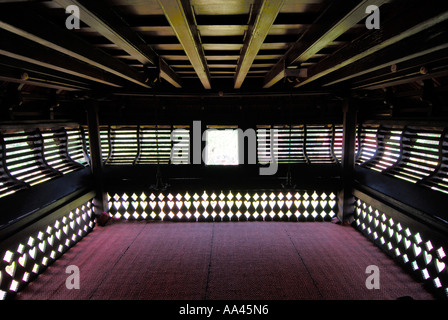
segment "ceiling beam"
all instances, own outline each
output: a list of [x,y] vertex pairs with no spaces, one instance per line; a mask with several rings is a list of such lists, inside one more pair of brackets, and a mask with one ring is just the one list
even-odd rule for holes
[[382,25],[380,30],[367,33],[362,37],[344,47],[315,65],[309,68],[308,73],[308,78],[301,82],[295,87],[300,87],[327,75],[388,47],[400,41],[410,37],[448,19],[448,3],[444,2],[437,5],[428,5],[428,3],[422,3],[419,7],[409,6],[405,12],[400,12]]
[[33,64],[53,70],[72,75],[81,78],[90,80],[95,82],[114,87],[123,87],[123,79],[87,64],[44,46],[38,45],[35,42],[16,35],[7,31],[0,29],[0,54],[11,58]]
[[395,44],[368,56],[339,70],[332,73],[319,81],[320,85],[329,86],[341,83],[379,70],[383,68],[389,68],[393,65],[419,58],[439,51],[448,49],[448,21],[437,25],[411,37],[405,39]]
[[252,9],[252,16],[248,31],[246,33],[244,42],[237,68],[234,80],[234,89],[240,89],[249,71],[273,24],[283,5],[284,0],[262,0],[256,1]]
[[58,81],[52,81],[30,77],[25,73],[20,74],[17,70],[2,66],[0,66],[0,81],[4,81],[14,83],[34,86],[48,88],[57,90],[72,91],[88,90],[89,89],[78,86]]
[[158,0],[159,3],[166,17],[175,33],[185,52],[192,65],[202,84],[205,89],[211,89],[210,75],[200,37],[192,8],[188,0]]
[[[358,23],[367,16],[366,9],[369,5],[375,5],[379,7],[389,1],[385,0],[345,0],[343,1],[333,1],[328,7],[307,30],[288,50],[282,59],[276,64],[284,65],[288,67],[295,64],[299,64],[306,61],[336,39]],[[282,68],[276,65],[269,71],[264,80],[263,88],[270,88],[282,78],[280,73]]]
[[393,65],[388,68],[384,68],[357,78],[351,83],[351,87],[353,90],[364,89],[370,89],[370,87],[383,85],[384,87],[388,87],[391,82],[415,76],[429,75],[433,75],[433,72],[438,72],[439,70],[446,69],[448,65],[448,50],[441,50],[431,54],[422,56],[421,57]]
[[[38,15],[35,11],[32,12],[26,9],[21,8],[16,5],[2,5],[0,8],[0,28],[64,54],[106,71],[143,87],[150,88],[145,82],[144,76],[117,59],[92,46],[92,45],[76,36],[64,28],[52,23]],[[21,19],[12,14],[20,9]]]
[[157,66],[164,69],[163,78],[176,87],[181,89],[182,85],[180,78],[158,54],[130,27],[123,20],[112,8],[101,1],[97,0],[93,1],[89,0],[54,0],[54,2],[65,8],[71,5],[76,5],[80,10],[80,18],[84,23],[88,25],[128,54],[141,63],[146,66],[148,65]]
[[12,68],[16,70],[16,72],[27,73],[31,75],[36,78],[53,80],[65,83],[70,83],[73,85],[86,88],[91,88],[94,84],[93,82],[78,78],[65,73],[42,67],[38,65],[15,59],[4,56],[2,56],[0,60],[0,66]]

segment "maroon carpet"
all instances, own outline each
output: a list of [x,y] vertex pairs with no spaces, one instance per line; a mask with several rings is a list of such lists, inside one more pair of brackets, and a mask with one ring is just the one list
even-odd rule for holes
[[[229,300],[297,300],[360,299],[364,300],[395,299],[405,296],[410,296],[415,299],[434,299],[426,291],[389,258],[353,228],[328,223],[239,222],[235,223],[170,223],[116,222],[104,227],[96,227],[94,231],[57,261],[43,274],[17,295],[17,299],[37,300],[48,299],[154,300]],[[365,272],[368,265],[377,265],[380,271],[380,290],[367,290],[365,283],[368,276]],[[71,265],[79,266],[80,273],[80,290],[66,288],[66,268]]]

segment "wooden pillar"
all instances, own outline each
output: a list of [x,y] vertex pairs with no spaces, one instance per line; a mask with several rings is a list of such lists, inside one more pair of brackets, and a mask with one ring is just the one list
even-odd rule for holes
[[342,167],[341,173],[342,183],[342,187],[338,196],[338,219],[343,223],[350,223],[353,221],[354,209],[354,202],[353,192],[354,180],[355,158],[356,136],[357,114],[356,108],[351,100],[346,100],[343,107],[343,144]]
[[87,117],[89,137],[91,168],[94,180],[94,185],[96,193],[94,200],[94,212],[97,217],[108,211],[106,192],[104,191],[103,174],[103,165],[101,149],[100,132],[99,126],[98,105],[94,102],[90,102],[87,108]]

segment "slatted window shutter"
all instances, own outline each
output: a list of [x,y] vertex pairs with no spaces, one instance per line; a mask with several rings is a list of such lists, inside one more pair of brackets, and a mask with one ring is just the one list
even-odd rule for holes
[[376,137],[377,145],[375,153],[373,157],[361,164],[363,165],[361,166],[369,168],[373,170],[381,172],[390,168],[397,162],[400,157],[401,153],[401,140],[402,130],[391,129],[382,126],[378,128]]
[[334,155],[339,162],[343,161],[342,160],[343,152],[343,135],[344,137],[343,130],[343,126],[341,125],[334,125],[334,130],[333,135],[334,133],[333,142],[333,147],[332,145]]
[[141,146],[140,155],[137,161],[137,164],[169,164],[171,155],[172,144],[171,139],[171,127],[162,127],[142,127],[140,135]]
[[[74,161],[69,157],[68,146],[68,136],[65,130],[61,129],[59,130],[54,130],[50,131],[42,132],[44,151],[44,157],[47,164],[54,169],[64,174],[75,171],[84,167],[83,165]],[[82,152],[82,144],[79,145],[82,157],[85,155]]]
[[379,126],[375,125],[376,126],[362,126],[358,127],[358,142],[359,148],[357,154],[356,164],[361,165],[372,159],[375,155],[377,151],[378,144],[377,137]]
[[111,156],[106,164],[115,165],[132,165],[137,157],[138,153],[138,132],[137,127],[111,127],[110,136],[112,147],[111,152]]
[[73,161],[83,166],[88,166],[90,162],[89,159],[89,155],[87,147],[88,146],[87,142],[84,137],[85,133],[84,134],[84,129],[80,128],[65,128],[67,139],[67,147],[66,149],[68,157]]
[[33,186],[85,167],[88,163],[84,157],[83,146],[79,129],[72,129],[42,130],[37,129],[25,132],[3,133],[1,136],[1,148],[0,193],[0,198],[23,189],[29,188]]
[[439,164],[439,145],[442,133],[441,131],[428,131],[421,129],[416,130],[416,129],[407,128],[402,135],[402,147],[401,158],[399,164],[387,172],[387,174],[415,183],[423,180],[435,172]]
[[[257,127],[258,161],[261,164],[265,164],[271,161],[271,147],[278,163],[335,163],[342,158],[343,131],[342,126],[324,125],[298,125],[294,126],[260,126]],[[271,132],[276,140],[271,142]]]
[[[438,146],[439,158],[438,165],[433,173],[424,179],[421,183],[423,185],[434,190],[448,194],[448,132],[448,128],[445,128],[441,133],[441,137]],[[434,156],[434,153],[431,154]]]
[[448,194],[448,128],[433,127],[429,128],[419,127],[412,127],[400,128],[375,125],[361,126],[358,130],[360,145],[356,164],[367,168],[381,172],[383,174],[395,177],[430,189]]
[[43,157],[43,143],[39,132],[36,130],[31,132],[8,135],[4,137],[6,144],[6,166],[13,177],[32,186],[53,178],[57,174],[50,168],[45,165]]
[[257,131],[257,144],[258,162],[261,164],[265,164],[272,161],[272,157],[271,150],[275,158],[278,163],[304,163],[307,161],[305,156],[303,147],[304,143],[304,126],[278,126],[258,126]]
[[100,129],[100,137],[101,151],[102,159],[103,163],[107,163],[110,157],[111,148],[110,129],[108,126],[104,127],[105,126],[101,126]]
[[337,160],[333,157],[332,144],[333,130],[331,125],[307,125],[306,128],[306,143],[305,141],[306,154],[308,158],[311,163],[333,163]]
[[9,171],[6,164],[7,156],[8,153],[11,154],[11,152],[7,153],[6,149],[7,145],[7,141],[10,141],[7,136],[6,140],[3,134],[0,134],[1,149],[0,156],[0,162],[1,166],[0,171],[0,198],[6,196],[15,192],[22,189],[28,188],[29,186],[28,184],[15,178]]
[[[190,134],[188,126],[136,126],[120,127],[112,126],[101,128],[100,133],[103,160],[106,165],[139,165],[168,164],[172,163],[179,164],[184,164],[189,163],[190,141]],[[172,142],[172,133],[176,143]],[[173,153],[174,144],[176,147]],[[173,155],[174,161],[171,160]]]

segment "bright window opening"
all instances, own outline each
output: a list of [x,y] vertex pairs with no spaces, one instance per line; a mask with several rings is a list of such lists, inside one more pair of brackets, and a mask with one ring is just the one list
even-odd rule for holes
[[238,131],[231,129],[208,129],[206,132],[206,142],[207,144],[205,154],[203,159],[206,165],[239,165],[238,140]]

